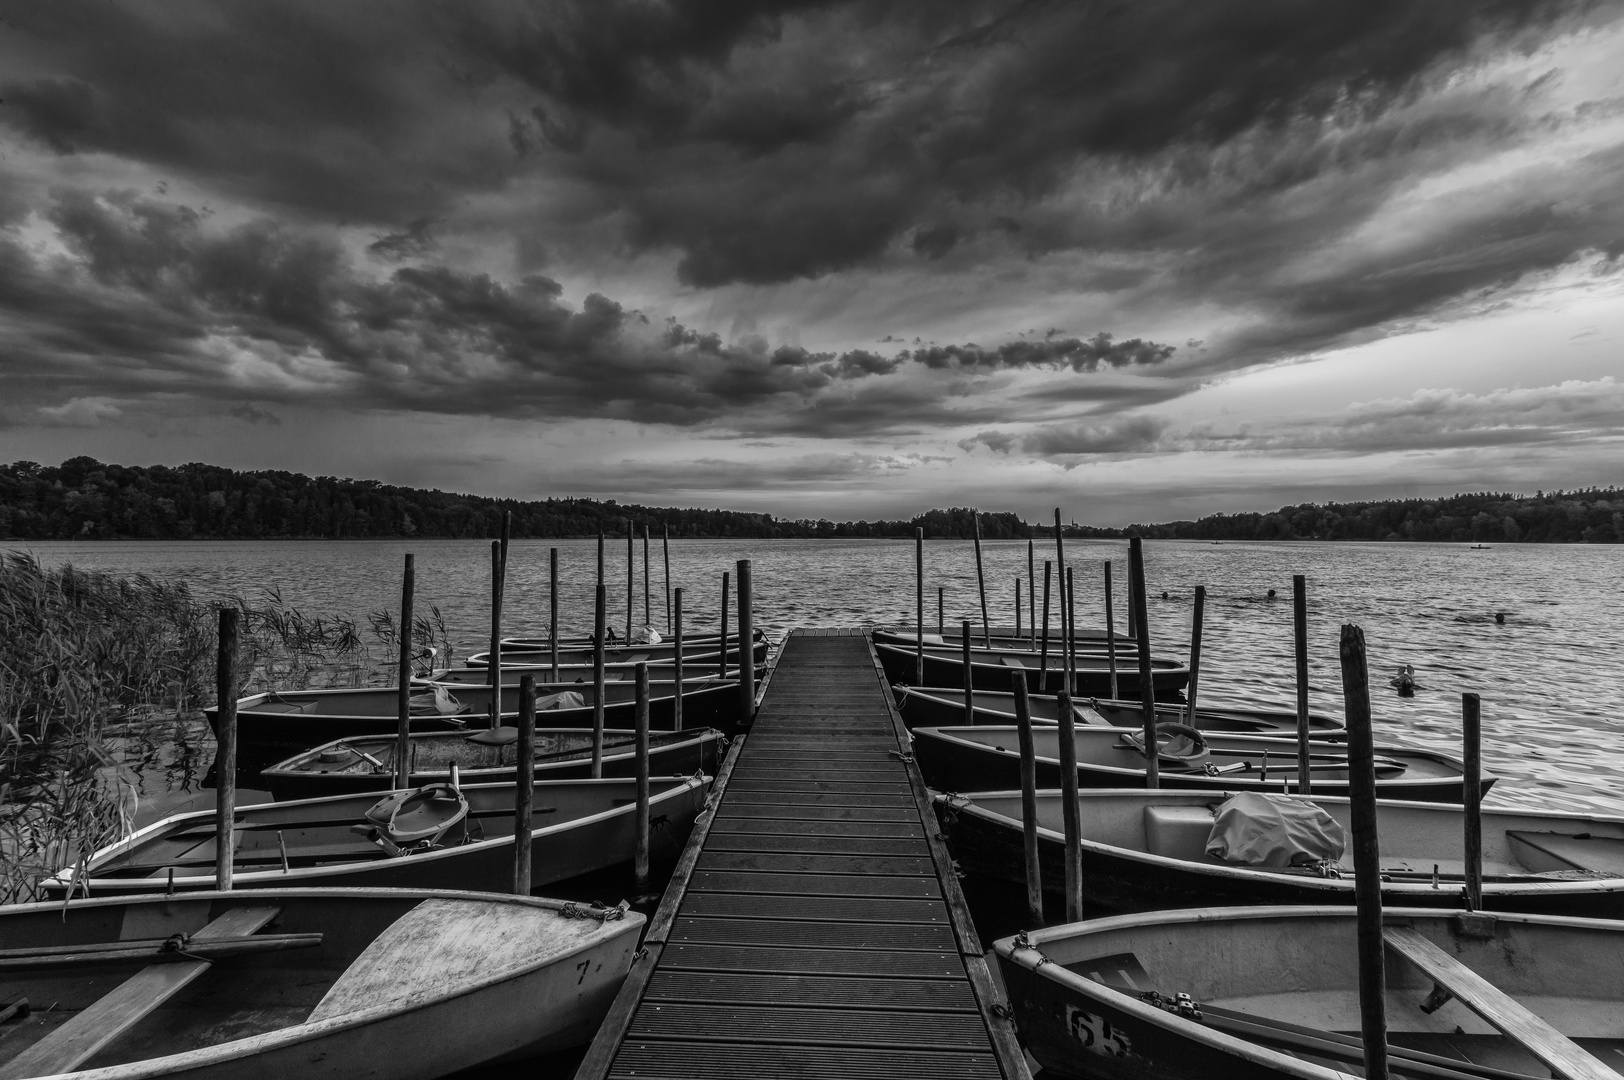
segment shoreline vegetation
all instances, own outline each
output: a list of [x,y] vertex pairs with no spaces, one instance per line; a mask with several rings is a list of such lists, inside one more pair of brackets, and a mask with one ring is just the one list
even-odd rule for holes
[[[215,701],[217,605],[196,599],[184,584],[156,581],[143,575],[125,578],[65,566],[48,570],[24,554],[0,556],[0,904],[33,900],[35,881],[128,834],[138,811],[141,793],[131,765],[160,761],[199,780],[213,758],[213,742],[200,711]],[[398,640],[395,622],[385,613],[370,615],[364,627],[349,620],[306,616],[271,592],[257,602],[232,601],[242,612],[241,694],[276,688],[380,685],[392,681]],[[414,644],[444,647],[447,633],[437,608],[413,625]]]
[[[580,498],[529,501],[484,497],[271,470],[240,471],[196,463],[179,466],[120,466],[76,456],[55,467],[24,461],[0,466],[0,540],[145,539],[461,539],[498,536],[503,513],[511,512],[513,538],[584,537],[623,532],[627,522],[684,538],[911,538],[918,527],[933,539],[968,539],[975,529],[971,508],[934,509],[907,520],[836,522],[713,509],[652,507]],[[1624,489],[1594,488],[1526,494],[1467,493],[1436,499],[1416,498],[1287,506],[1273,512],[1220,514],[1189,520],[1115,528],[1070,524],[1063,528],[1067,537],[1214,540],[1342,540],[1498,543],[1624,543]],[[980,514],[981,535],[985,540],[1053,536],[1053,526],[1029,523],[1008,512]]]

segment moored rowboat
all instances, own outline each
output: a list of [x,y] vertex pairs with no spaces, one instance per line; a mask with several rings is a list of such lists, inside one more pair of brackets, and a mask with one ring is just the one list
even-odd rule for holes
[[[279,801],[393,789],[397,743],[395,736],[372,736],[333,741],[296,755],[260,771],[261,784]],[[513,783],[516,779],[516,728],[505,727],[472,733],[422,733],[409,736],[410,788],[448,780],[450,767],[455,763],[464,784]],[[653,732],[650,736],[649,766],[651,775],[662,776],[716,773],[725,739],[714,729],[700,728],[674,732]],[[535,778],[562,779],[590,776],[593,732],[584,728],[537,728],[535,734]],[[635,730],[605,729],[601,776],[627,776],[636,774]]]
[[25,995],[33,1010],[0,1026],[0,1077],[70,1074],[104,1080],[186,1077],[190,1080],[301,1077],[425,1080],[480,1063],[559,1050],[589,1040],[625,977],[644,919],[616,908],[611,917],[566,917],[579,906],[525,897],[424,891],[280,889],[150,898],[112,898],[0,908],[0,1002]]
[[[1020,785],[1018,729],[1012,726],[917,727],[913,732],[914,753],[927,784],[940,791],[1014,790]],[[1296,783],[1297,746],[1294,740],[1227,734],[1206,734],[1207,755],[1199,765],[1185,770],[1165,763],[1160,769],[1161,787],[1210,791],[1279,791]],[[1429,750],[1378,745],[1376,788],[1379,797],[1434,802],[1463,801],[1463,766],[1458,759]],[[1086,787],[1143,787],[1145,780],[1145,755],[1130,741],[1139,735],[1135,729],[1083,725],[1076,728],[1079,785]],[[1311,782],[1314,793],[1347,795],[1346,753],[1340,744],[1327,743],[1313,748]],[[1039,727],[1033,729],[1039,787],[1060,788],[1059,727]],[[1495,778],[1484,775],[1481,789],[1487,791]]]
[[[1185,718],[1185,708],[1165,703],[1157,708],[1158,722],[1187,722],[1201,731],[1295,736],[1297,721],[1294,711],[1247,707],[1199,706],[1193,723]],[[964,695],[962,689],[900,685],[893,688],[899,710],[908,728],[964,724]],[[1094,698],[1075,698],[1072,705],[1077,723],[1129,727],[1139,723],[1143,714],[1140,702]],[[1012,692],[976,690],[972,694],[974,724],[1010,725],[1016,722]],[[1029,694],[1030,712],[1035,724],[1058,723],[1058,695]],[[1310,714],[1311,737],[1326,739],[1346,738],[1341,722],[1321,714]]]
[[[621,666],[643,662],[653,665],[674,665],[675,642],[662,642],[650,644],[619,644],[605,649],[606,666]],[[723,652],[718,638],[699,641],[684,639],[684,664],[697,671],[716,667]],[[551,647],[543,649],[517,648],[511,651],[504,648],[502,656],[503,666],[534,667],[551,670]],[[592,642],[567,644],[560,640],[559,668],[590,668],[596,662]],[[463,666],[470,668],[488,668],[489,658],[488,652],[476,652],[467,658]],[[729,669],[736,669],[741,653],[735,637],[726,649],[726,662]],[[754,644],[752,655],[756,664],[765,661],[770,647],[764,638]]]
[[[368,815],[385,801],[376,793],[250,805],[236,809],[234,889],[313,886],[510,889],[513,869],[514,784],[463,785],[466,813],[432,845],[399,855],[360,831],[380,819]],[[607,778],[540,781],[533,786],[532,885],[538,887],[629,861],[636,844],[635,779]],[[59,897],[86,884],[92,896],[139,894],[215,887],[214,810],[176,815],[153,824],[92,855],[82,882],[70,867],[40,884],[47,895]],[[704,802],[709,776],[651,780],[652,855],[657,858],[678,852]]]
[[[1059,652],[1050,652],[1046,668],[1039,653],[1011,650],[989,650],[976,647],[971,650],[972,681],[975,689],[1012,690],[1012,671],[1024,671],[1030,692],[1058,693],[1064,681]],[[923,682],[916,677],[917,657],[914,648],[875,642],[874,648],[891,683],[932,686],[963,686],[963,660],[958,650],[925,650]],[[1111,688],[1108,660],[1097,655],[1078,655],[1074,694],[1081,696],[1110,697]],[[1189,678],[1189,668],[1170,660],[1153,659],[1151,676],[1157,700],[1177,701]],[[1139,694],[1138,662],[1124,663],[1119,657],[1117,685],[1119,693],[1130,698]]]
[[[1046,928],[994,943],[1023,1045],[1049,1075],[1100,1080],[1226,1080],[1343,1080],[1363,1073],[1355,910],[1350,907],[1269,907],[1195,909],[1121,916]],[[1444,913],[1411,907],[1385,910],[1387,1032],[1390,1068],[1395,1074],[1459,1080],[1560,1075],[1593,1078],[1617,1076],[1605,1061],[1623,1060],[1624,926],[1622,922],[1509,913]]]
[[[1353,904],[1351,854],[1342,857],[1338,876],[1327,876],[1315,868],[1236,865],[1206,854],[1219,796],[1199,791],[1086,790],[1078,793],[1085,902],[1123,912],[1217,904]],[[1624,819],[1524,810],[1484,810],[1482,817],[1484,871],[1482,895],[1485,908],[1546,914],[1610,918],[1624,917]],[[1384,905],[1452,908],[1461,907],[1463,810],[1458,806],[1381,800],[1377,803]],[[1025,881],[1020,791],[936,796],[936,810],[957,864],[968,871],[1015,881]],[[1059,791],[1041,791],[1038,796],[1039,850],[1045,892],[1063,896],[1063,804]],[[1348,799],[1316,796],[1310,801],[1326,811],[1351,836]]]

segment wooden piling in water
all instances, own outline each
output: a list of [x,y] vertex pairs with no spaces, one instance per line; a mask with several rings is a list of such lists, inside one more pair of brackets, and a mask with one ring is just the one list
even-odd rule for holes
[[916,527],[916,663],[914,685],[924,686],[924,651],[923,610],[924,582],[923,555],[923,527]]
[[650,527],[645,523],[643,534],[643,575],[645,610],[645,626],[652,629],[651,605],[650,550]]
[[684,665],[684,650],[682,608],[682,588],[677,588],[674,593],[675,601],[673,631],[674,629],[674,673],[675,687],[673,705],[673,730],[683,731]]
[[629,646],[632,640],[633,617],[635,596],[635,524],[629,517],[627,521],[627,582],[628,590],[626,612],[625,644]]
[[[748,725],[755,715],[755,666],[753,656],[753,608],[751,560],[746,559],[736,562],[738,586],[738,631],[740,639],[739,675],[740,697],[740,714],[741,724]],[[725,655],[725,640],[722,648]]]
[[1114,701],[1120,698],[1118,683],[1117,661],[1114,625],[1114,590],[1112,578],[1112,561],[1104,560],[1104,579],[1105,609],[1110,696]]
[[1037,831],[1036,761],[1029,698],[1024,671],[1013,671],[1012,682],[1019,738],[1022,803],[1023,843],[1028,927],[1042,927],[1044,920],[1043,893]]
[[1385,966],[1371,706],[1369,697],[1366,645],[1361,627],[1349,623],[1341,628],[1340,651],[1347,735],[1348,774],[1355,880],[1360,1013],[1366,1077],[1370,1080],[1388,1080],[1385,1004]]
[[1046,559],[1044,582],[1040,658],[1040,673],[1038,683],[1039,692],[1047,692],[1047,667],[1049,647],[1049,633],[1051,594],[1051,581],[1052,563]]
[[497,540],[491,543],[491,585],[490,640],[487,661],[488,682],[491,688],[488,716],[488,726],[494,728],[500,725],[501,705],[501,646],[502,600],[504,588],[504,558],[503,541]]
[[1066,571],[1066,587],[1065,600],[1067,612],[1068,642],[1067,660],[1068,672],[1068,686],[1071,692],[1075,693],[1077,689],[1077,640],[1075,598],[1075,581],[1074,568],[1068,567]]
[[1481,787],[1482,758],[1481,751],[1481,697],[1475,693],[1463,693],[1462,698],[1463,726],[1464,800],[1464,854],[1465,902],[1468,910],[1476,911],[1482,908],[1482,842]]
[[662,542],[664,566],[664,585],[666,604],[666,618],[669,633],[674,627],[673,618],[672,595],[670,568],[669,539],[669,525],[662,525]]
[[233,882],[234,835],[237,756],[237,712],[239,633],[239,610],[234,606],[223,606],[219,612],[217,648],[217,740],[216,771],[217,801],[215,818],[216,862],[216,888],[221,891],[231,891]]
[[1064,837],[1064,879],[1066,919],[1069,923],[1084,919],[1082,888],[1079,787],[1075,729],[1075,716],[1070,689],[1062,688],[1058,702],[1059,744]]
[[516,758],[516,773],[514,827],[514,864],[513,893],[526,897],[531,892],[532,870],[532,831],[534,791],[535,683],[533,673],[521,675]]
[[550,548],[550,630],[549,635],[551,659],[551,681],[555,682],[559,680],[559,662],[558,619],[559,608],[558,587],[558,548]]
[[973,510],[972,514],[977,580],[983,628],[984,646],[990,647],[990,632],[981,547],[981,537],[979,521],[979,512]]
[[[647,662],[639,662],[635,668],[636,846],[634,858],[634,884],[639,897],[648,892],[650,879],[650,842],[651,838],[650,807],[650,692]],[[741,598],[746,594],[748,573],[741,571]],[[752,665],[746,664],[748,670]]]
[[404,557],[402,588],[398,666],[397,721],[397,736],[395,758],[395,786],[400,789],[408,786],[409,778],[408,763],[410,743],[410,698],[413,637],[412,631],[414,616],[413,610],[415,579],[413,554],[407,553]]
[[1198,699],[1201,650],[1204,616],[1205,586],[1197,585],[1194,590],[1189,667],[1190,675],[1186,692],[1187,702],[1185,713],[1188,723],[1194,727]]
[[970,619],[963,619],[962,624],[961,649],[963,677],[964,711],[964,725],[974,725],[973,679],[972,664],[972,625]]
[[1022,580],[1018,575],[1015,579],[1014,594],[1015,598],[1016,638],[1020,639],[1025,637],[1022,619],[1022,601],[1021,590]]
[[1055,571],[1057,587],[1060,593],[1059,600],[1061,623],[1061,666],[1063,670],[1062,682],[1069,688],[1071,677],[1071,673],[1065,662],[1067,642],[1069,638],[1065,598],[1065,566],[1063,544],[1063,533],[1060,508],[1056,507],[1054,513],[1056,552]]
[[[727,646],[729,615],[729,589],[730,579],[729,572],[724,571],[722,577],[720,627],[720,641],[718,665],[718,677],[724,680],[727,676]],[[744,654],[741,650],[741,660]]]
[[1151,655],[1148,628],[1148,607],[1144,572],[1142,539],[1136,536],[1130,539],[1130,611],[1137,625],[1138,667],[1143,715],[1142,721],[1146,752],[1146,788],[1159,788],[1159,757],[1156,733],[1156,708],[1151,665]]
[[1036,648],[1037,638],[1036,618],[1037,614],[1035,584],[1035,547],[1033,539],[1029,536],[1028,541],[1028,607],[1032,621],[1030,640],[1033,648]]
[[944,633],[944,616],[945,594],[945,588],[938,586],[938,637]]
[[595,608],[593,641],[594,653],[594,695],[591,776],[595,778],[601,777],[604,745],[606,677],[605,668],[605,641],[607,630],[607,600],[606,585],[600,580],[595,588]]
[[1304,575],[1293,575],[1294,655],[1295,664],[1298,776],[1298,793],[1305,796],[1311,795],[1309,693],[1306,593],[1306,579]]

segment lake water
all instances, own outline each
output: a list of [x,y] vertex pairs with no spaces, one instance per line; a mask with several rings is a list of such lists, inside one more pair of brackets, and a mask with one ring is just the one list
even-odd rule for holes
[[[1152,641],[1157,653],[1187,655],[1194,586],[1207,586],[1201,697],[1208,702],[1293,703],[1291,574],[1304,573],[1309,583],[1312,708],[1341,715],[1338,627],[1346,621],[1363,625],[1369,647],[1378,741],[1404,741],[1457,751],[1461,692],[1482,694],[1486,767],[1500,777],[1490,803],[1624,813],[1624,731],[1618,716],[1624,697],[1624,547],[1425,544],[1151,542],[1145,547]],[[489,541],[342,542],[338,541],[33,543],[24,547],[47,563],[188,581],[199,596],[242,595],[253,600],[274,589],[290,607],[360,618],[372,611],[398,611],[402,555],[416,555],[418,608],[439,606],[459,657],[484,647],[488,636]],[[794,627],[913,622],[913,542],[907,541],[672,540],[670,547],[671,584],[684,589],[685,625],[697,630],[717,625],[722,574],[740,559],[751,559],[757,625],[776,638]],[[561,625],[566,634],[589,629],[595,573],[595,540],[512,542],[504,628],[509,634],[546,633],[548,614],[548,548],[559,548]],[[927,624],[935,625],[937,587],[944,587],[946,619],[979,618],[973,545],[967,540],[926,543]],[[1126,596],[1126,542],[1072,542],[1065,553],[1076,574],[1080,626],[1103,626],[1102,561],[1114,560],[1119,630]],[[1013,624],[1015,580],[1028,572],[1025,541],[983,543],[991,622]],[[624,631],[627,598],[626,539],[607,543],[611,623]],[[658,537],[651,546],[652,623],[664,631],[664,556]],[[1420,689],[1412,699],[1399,698],[1386,683],[1399,664],[1413,664]],[[643,622],[642,539],[635,544],[635,623]],[[1055,557],[1052,543],[1038,545],[1039,603],[1043,560]]]

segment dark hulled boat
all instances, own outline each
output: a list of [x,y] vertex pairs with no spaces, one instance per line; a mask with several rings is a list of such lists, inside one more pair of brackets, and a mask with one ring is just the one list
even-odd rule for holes
[[[1046,663],[1038,652],[976,648],[971,649],[972,682],[975,689],[1012,690],[1012,671],[1025,671],[1029,692],[1058,693],[1065,681],[1058,652],[1050,652]],[[964,681],[962,654],[956,650],[924,650],[924,680],[916,677],[917,654],[914,648],[875,642],[874,647],[889,681],[895,684],[934,686],[962,686]],[[1112,689],[1108,661],[1097,655],[1078,655],[1074,694],[1078,696],[1110,697]],[[1189,668],[1174,661],[1153,659],[1151,677],[1157,700],[1176,701],[1189,679]],[[1129,698],[1138,695],[1140,682],[1137,661],[1123,662],[1117,664],[1117,691]]]
[[[1187,708],[1164,703],[1156,709],[1158,723],[1190,723],[1201,731],[1296,736],[1297,715],[1289,710],[1233,706],[1198,706],[1193,724],[1187,717]],[[964,725],[965,721],[964,694],[961,688],[898,686],[893,688],[899,710],[908,727]],[[1139,724],[1144,713],[1140,702],[1094,698],[1077,698],[1072,702],[1076,723],[1129,727]],[[1016,722],[1013,694],[1008,691],[972,691],[973,724],[1011,725]],[[1029,694],[1030,712],[1035,723],[1058,723],[1058,695]],[[1310,714],[1311,737],[1326,739],[1346,738],[1340,721],[1320,714]]]

